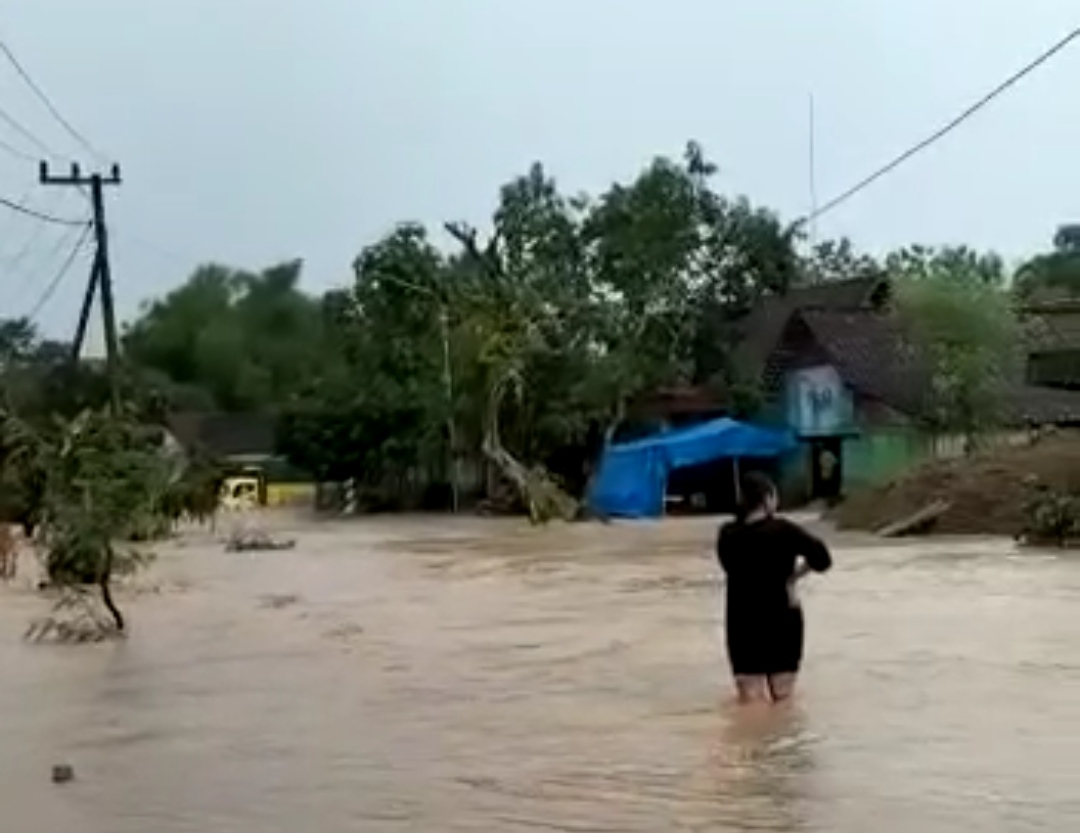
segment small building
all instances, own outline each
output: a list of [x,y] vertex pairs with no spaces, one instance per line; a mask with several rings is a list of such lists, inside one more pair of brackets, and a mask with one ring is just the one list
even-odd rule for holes
[[839,497],[845,488],[879,482],[897,474],[932,452],[934,439],[927,421],[927,396],[930,374],[907,344],[895,317],[872,309],[841,309],[802,308],[793,312],[765,366],[763,383],[774,410],[804,443],[805,457],[788,469],[788,488],[809,498],[831,500]]
[[743,321],[740,330],[740,346],[736,355],[736,362],[740,370],[751,378],[761,378],[777,345],[793,314],[804,309],[818,309],[826,311],[868,311],[881,313],[887,311],[892,300],[892,287],[889,281],[875,277],[830,282],[792,289],[785,294],[766,297]]
[[1080,298],[1068,298],[1027,305],[1023,311],[1031,343],[1026,369],[1026,381],[1031,385],[1080,390]]
[[[796,290],[779,299],[771,299],[748,318],[744,364],[763,387],[771,421],[788,425],[801,441],[801,453],[791,457],[784,471],[784,492],[793,499],[836,499],[846,490],[889,480],[927,457],[958,456],[965,451],[965,438],[941,434],[935,428],[930,406],[933,371],[910,342],[890,307],[892,292],[888,280],[874,278]],[[1020,380],[1006,393],[1007,431],[1003,439],[1026,437],[1031,426],[1080,424],[1080,393],[1034,383],[1029,360],[1029,383]]]

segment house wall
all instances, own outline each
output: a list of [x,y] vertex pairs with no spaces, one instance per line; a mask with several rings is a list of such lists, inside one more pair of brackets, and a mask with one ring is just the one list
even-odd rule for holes
[[[811,498],[811,442],[826,437],[842,437],[843,492],[850,492],[886,482],[931,457],[948,457],[964,453],[962,438],[939,438],[922,430],[905,416],[877,400],[863,396],[844,385],[836,374],[823,367],[810,366],[789,371],[783,403],[776,402],[771,412],[777,416],[782,412],[786,421],[804,440],[798,451],[784,460],[781,472],[781,490],[788,503],[797,505]],[[808,393],[808,387],[818,387],[817,395]],[[824,402],[834,403],[833,408],[821,408]],[[817,406],[810,405],[816,397]]]
[[[786,422],[804,441],[799,450],[783,462],[781,484],[783,493],[790,503],[804,502],[812,496],[812,444],[815,439],[842,437],[842,490],[848,492],[889,480],[934,453],[934,440],[922,432],[904,416],[880,402],[860,395],[844,384],[835,368],[828,365],[804,361],[798,363],[785,374],[782,411]],[[774,407],[774,415],[780,408]]]
[[1069,388],[1080,388],[1080,347],[1050,351],[1034,352],[1029,355],[1027,365],[1027,380],[1029,384]]
[[918,464],[935,455],[934,438],[910,426],[894,425],[869,426],[858,436],[845,441],[843,449],[844,486],[846,493],[891,480]]
[[934,438],[905,416],[876,399],[855,395],[856,422],[860,431],[844,443],[844,489],[849,492],[884,482],[894,478],[935,454]]
[[[842,444],[843,492],[848,493],[889,481],[929,458],[937,456],[947,457],[962,453],[962,441],[936,438],[909,425],[865,423],[859,426],[858,433],[844,437]],[[794,505],[806,502],[811,497],[811,444],[808,440],[784,460],[781,467],[780,486],[786,503]]]
[[846,386],[835,368],[827,363],[790,370],[787,375],[785,390],[787,423],[801,436],[827,437],[850,434],[855,424],[856,412],[855,399],[850,389]]

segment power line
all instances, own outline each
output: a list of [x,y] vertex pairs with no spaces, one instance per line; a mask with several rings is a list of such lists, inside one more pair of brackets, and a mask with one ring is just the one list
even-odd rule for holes
[[798,221],[798,226],[813,221],[847,201],[915,156],[950,133],[985,107],[1006,91],[1067,47],[1080,36],[1079,26],[1057,42],[939,129],[842,193]]
[[30,153],[26,152],[4,140],[0,140],[0,149],[6,152],[12,156],[22,161],[31,162],[35,163],[39,161],[37,157]]
[[22,202],[19,202],[0,196],[0,205],[18,213],[35,218],[41,221],[59,225],[63,225],[77,227],[87,225],[88,219],[77,219],[61,217],[41,212],[29,207]]
[[[6,269],[13,277],[21,276],[18,289],[10,293],[11,298],[22,298],[29,290],[39,270],[34,268],[24,268],[24,263],[31,252],[41,252],[40,256],[35,258],[36,263],[50,269],[69,243],[74,231],[72,227],[61,227],[37,222],[26,244],[15,257],[8,262]],[[56,239],[47,248],[38,246],[44,232],[53,229],[58,230]]]
[[58,271],[46,288],[42,295],[27,316],[29,320],[34,320],[45,305],[52,297],[72,267],[77,256],[84,246],[90,234],[92,228],[91,224],[86,224],[74,245]]
[[[0,107],[0,118],[47,156],[54,157],[58,156],[53,149],[4,109]],[[24,159],[34,159],[30,155],[10,145],[7,149],[15,155]]]
[[89,153],[103,163],[107,162],[105,156],[97,150],[89,140],[66,119],[44,91],[34,80],[3,39],[0,39],[0,50],[12,65],[23,80],[38,99],[66,131],[73,138]]
[[52,224],[40,223],[34,223],[33,229],[21,247],[12,256],[7,262],[8,266],[13,272],[17,272],[28,255],[33,251],[45,230],[54,227]]
[[[22,262],[35,248],[39,239],[46,229],[57,228],[54,224],[33,221],[32,230],[30,234],[16,253],[9,257],[5,256],[8,271],[15,273]],[[12,221],[6,224],[0,230],[0,236],[6,238],[14,236],[9,233],[9,229],[17,225],[16,221],[27,222],[22,214],[13,214],[8,218]],[[29,188],[18,200],[19,205],[26,205],[32,192]]]

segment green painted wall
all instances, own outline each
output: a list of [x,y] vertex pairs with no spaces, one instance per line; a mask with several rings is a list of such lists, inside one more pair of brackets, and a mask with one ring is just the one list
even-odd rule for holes
[[897,426],[865,427],[860,435],[844,442],[843,457],[845,491],[849,492],[864,486],[876,485],[894,478],[925,459],[934,452],[931,438],[915,429]]
[[[850,493],[894,479],[934,454],[934,441],[932,436],[899,422],[887,413],[877,413],[856,407],[848,390],[841,387],[838,376],[825,365],[788,374],[783,394],[772,399],[761,416],[765,422],[785,423],[803,437],[799,449],[782,460],[779,479],[782,495],[788,505],[798,505],[809,499],[811,492],[811,437],[814,433],[846,436],[842,446],[843,492]],[[813,408],[804,401],[807,397],[799,384],[813,392],[828,391],[838,414],[830,416],[830,431],[807,430],[819,427],[820,413],[813,420],[807,414]]]
[[[913,466],[923,461],[933,453],[933,443],[930,437],[910,428],[895,426],[870,427],[866,426],[859,435],[843,440],[843,491],[848,494],[866,487],[881,484],[901,475]],[[779,484],[784,504],[788,506],[801,505],[810,498],[811,488],[810,442],[803,442],[797,450],[784,458],[780,468]]]
[[781,461],[779,475],[777,484],[780,492],[782,506],[786,507],[803,505],[809,498],[811,486],[810,481],[810,456],[809,445],[800,443],[796,450],[786,455]]

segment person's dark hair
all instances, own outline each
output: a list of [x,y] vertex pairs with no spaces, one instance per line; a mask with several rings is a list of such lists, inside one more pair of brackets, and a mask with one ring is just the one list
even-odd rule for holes
[[763,507],[768,498],[777,494],[777,489],[771,478],[760,472],[749,472],[740,481],[740,497],[736,511],[736,518],[740,521],[744,521],[749,515]]

